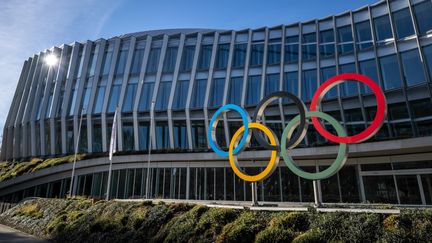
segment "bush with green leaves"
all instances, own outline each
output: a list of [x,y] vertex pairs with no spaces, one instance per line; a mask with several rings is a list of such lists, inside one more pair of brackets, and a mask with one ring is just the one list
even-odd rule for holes
[[31,234],[57,242],[197,242],[233,242],[237,243],[248,242],[294,242],[298,243],[315,242],[431,242],[432,236],[432,209],[403,209],[399,215],[390,215],[367,213],[352,213],[342,212],[320,213],[316,211],[304,212],[276,212],[256,211],[221,208],[209,208],[202,205],[195,205],[180,203],[169,203],[159,202],[155,204],[150,201],[138,202],[114,201],[94,201],[87,199],[80,198],[76,199],[30,199],[5,212],[0,215],[0,223],[9,225]]

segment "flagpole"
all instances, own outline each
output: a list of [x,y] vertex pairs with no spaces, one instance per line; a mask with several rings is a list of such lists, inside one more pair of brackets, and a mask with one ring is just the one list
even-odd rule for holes
[[111,132],[110,146],[109,157],[110,164],[109,165],[109,169],[107,181],[108,185],[107,184],[106,198],[107,202],[109,200],[111,183],[112,171],[112,157],[114,152],[115,154],[116,146],[116,136],[117,130],[116,132],[117,126],[116,127],[117,121],[117,117],[118,107],[117,107],[114,115],[113,124]]
[[75,174],[76,162],[78,150],[79,141],[80,137],[81,129],[82,124],[83,116],[85,109],[83,108],[81,112],[80,121],[78,131],[78,135],[76,140],[75,149],[74,159],[73,164],[71,178],[70,186],[69,195],[70,198],[74,196],[75,196],[73,191],[74,187],[75,179],[74,181]]
[[150,122],[149,135],[148,150],[147,167],[146,186],[146,199],[149,199],[150,195],[150,189],[149,185],[150,181],[149,179],[150,175],[150,164],[151,158],[150,160],[151,155],[152,135],[153,116],[155,101],[152,101],[151,105],[150,114]]

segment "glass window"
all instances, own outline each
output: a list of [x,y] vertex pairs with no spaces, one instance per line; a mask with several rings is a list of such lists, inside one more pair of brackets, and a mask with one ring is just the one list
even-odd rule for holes
[[111,92],[108,105],[108,109],[107,111],[108,113],[112,113],[115,112],[116,108],[117,107],[120,93],[121,85],[117,85],[117,84],[112,86]]
[[393,38],[392,36],[392,32],[389,17],[387,14],[380,17],[374,19],[375,35],[377,41],[383,41],[387,39]]
[[[329,66],[331,67],[322,68],[321,71],[321,77],[320,75],[321,80],[321,84],[327,80],[328,79],[336,75],[336,67],[334,66]],[[329,99],[337,97],[337,86],[329,90],[325,96],[325,99]]]
[[317,53],[316,46],[316,34],[315,32],[313,33],[305,34],[304,33],[303,38],[302,55],[303,61],[308,61],[317,59],[316,58],[316,51]]
[[229,98],[228,102],[232,104],[240,105],[241,103],[242,94],[243,82],[243,77],[232,77],[230,82],[229,93]]
[[339,54],[341,54],[341,55],[353,52],[353,43],[352,30],[350,25],[346,26],[337,28],[338,38],[338,42],[339,42],[338,46]]
[[298,72],[296,71],[292,72],[287,72],[284,74],[283,89],[283,90],[291,93],[297,96],[298,94]]
[[185,46],[183,49],[182,59],[180,69],[181,72],[186,72],[191,71],[192,68],[195,51],[195,46]]
[[103,102],[105,93],[105,86],[99,86],[97,89],[95,101],[93,110],[93,114],[97,114],[101,113],[102,109]]
[[139,104],[138,110],[141,112],[150,110],[151,106],[151,101],[153,94],[154,87],[154,83],[152,82],[150,83],[144,83],[142,88],[141,95],[140,99]]
[[430,14],[432,11],[432,3],[429,1],[423,1],[422,3],[418,4],[413,7],[414,13],[416,20],[418,28],[418,30],[420,35],[424,35],[431,30],[432,30],[432,15]]
[[303,101],[310,101],[312,97],[317,88],[317,74],[315,69],[311,69],[313,70],[307,70],[303,71],[303,79],[301,87],[302,87],[302,91],[301,97]]
[[356,34],[357,47],[360,51],[361,50],[367,49],[373,46],[372,41],[372,37],[370,23],[367,19],[367,21],[365,21],[358,23],[355,24]]
[[333,29],[329,29],[331,30],[321,31],[320,34],[320,53],[321,57],[330,57],[334,56],[335,52],[334,32]]
[[[368,60],[359,62],[360,73],[367,76],[377,83],[378,85],[379,83],[379,78],[378,76],[376,63],[375,59],[370,59],[372,60]],[[364,85],[360,85],[361,91],[363,94],[367,94],[372,93],[371,89],[368,86]]]
[[130,75],[136,75],[140,73],[141,68],[143,60],[144,54],[145,49],[136,49],[134,55],[133,54],[133,59],[130,73],[132,74]]
[[432,204],[432,174],[427,174],[425,175],[421,175],[421,179],[424,192],[425,196],[426,203],[429,205]]
[[188,91],[189,85],[189,80],[178,80],[177,82],[173,104],[173,108],[177,109],[181,109],[185,108]]
[[417,84],[426,82],[426,81],[423,70],[423,63],[421,62],[418,49],[408,51],[404,52],[401,53],[401,57],[404,76],[408,86],[416,85]]
[[167,122],[156,122],[156,148],[159,149],[168,149],[170,145],[169,144],[169,131]]
[[246,43],[242,43],[240,44],[236,44],[234,47],[234,53],[233,62],[232,64],[233,68],[240,68],[244,67],[246,58],[247,46],[247,44]]
[[124,73],[125,71],[126,62],[128,53],[128,50],[121,50],[119,54],[117,64],[115,73],[116,75],[120,75]]
[[192,121],[191,127],[192,129],[191,134],[192,132],[192,137],[193,147],[196,148],[207,148],[206,130],[205,127],[204,121]]
[[420,100],[410,101],[413,113],[414,118],[420,118],[432,116],[432,104],[430,99],[424,99]]
[[250,65],[253,66],[257,65],[261,65],[263,64],[264,50],[264,44],[254,44],[251,46],[251,50]]
[[209,107],[217,107],[221,105],[222,105],[223,95],[224,90],[225,78],[216,78],[214,79],[213,80],[212,87],[210,95]]
[[135,99],[135,95],[137,87],[137,83],[127,84],[126,92],[123,105],[122,112],[132,112],[133,108],[133,104]]
[[249,76],[248,81],[247,87],[247,91],[246,104],[249,105],[253,105],[257,104],[260,98],[261,82],[261,76],[259,75],[255,76]]
[[[90,87],[86,87],[83,92],[83,96],[81,105],[81,109],[80,110],[85,114],[87,114],[88,106],[90,98],[91,90],[91,85]],[[50,96],[50,98],[49,102],[51,102],[52,96]],[[49,109],[46,110],[49,111]]]
[[286,37],[284,61],[288,63],[296,62],[298,61],[299,49],[299,37],[297,36],[293,36],[295,37]]
[[389,203],[398,204],[397,199],[395,185],[394,181],[393,176],[364,176],[363,178],[366,200],[371,203]]
[[148,150],[149,140],[149,122],[140,122],[138,127],[139,141],[139,148],[141,151]]
[[198,63],[198,70],[206,70],[209,68],[210,64],[211,57],[212,51],[212,45],[202,45],[201,50],[201,51]]
[[199,79],[195,81],[195,83],[192,97],[191,106],[193,108],[199,108],[203,107],[204,103],[206,89],[207,83],[207,79]]
[[94,76],[96,66],[96,62],[98,54],[98,52],[97,50],[100,48],[97,48],[95,52],[95,50],[94,49],[90,57],[90,61],[87,71],[87,76],[89,77]]
[[166,51],[164,62],[163,72],[167,73],[168,72],[174,72],[176,62],[177,54],[178,47],[168,47]]
[[218,69],[223,69],[227,67],[229,52],[230,45],[228,44],[219,44],[218,47],[216,59],[215,68]]
[[358,181],[356,174],[357,174],[356,170],[354,166],[345,165],[338,173],[339,178],[339,182],[341,190],[342,202],[360,202],[359,188]]
[[186,149],[188,148],[188,141],[187,143],[188,138],[187,137],[187,133],[186,122],[182,121],[174,121],[173,129],[174,143],[175,148]]
[[124,122],[122,127],[123,137],[123,151],[132,151],[134,148],[134,134],[133,123],[131,122]]
[[426,64],[428,69],[429,76],[431,76],[428,78],[432,79],[432,45],[430,45],[425,47],[424,46],[423,51],[424,55]]
[[152,48],[150,51],[149,55],[148,60],[147,66],[146,73],[156,73],[157,71],[158,66],[159,62],[160,55],[161,49],[159,48]]
[[163,110],[167,109],[170,94],[171,86],[171,81],[167,81],[163,82],[160,82],[160,86],[159,88],[155,106],[155,109],[159,110]]
[[269,94],[279,90],[279,74],[268,74],[266,78],[265,89],[265,95],[269,95]]
[[408,36],[414,35],[414,30],[411,17],[410,12],[408,8],[404,9],[393,13],[393,16],[395,24],[396,31],[396,35],[398,39],[401,39]]
[[402,85],[402,81],[400,75],[400,71],[397,60],[396,55],[388,55],[390,56],[381,57],[380,60],[380,67],[383,79],[384,87],[385,90],[388,90],[396,88],[400,88]]
[[281,44],[272,44],[268,46],[267,60],[267,64],[270,65],[274,64],[278,64],[280,63],[281,55]]
[[[358,93],[357,81],[349,81],[348,79],[348,82],[344,82],[341,86],[341,94],[344,96],[351,96],[359,94]],[[340,66],[340,73],[356,73],[355,63],[351,63],[349,64],[345,64]]]
[[100,124],[94,124],[93,127],[93,134],[92,139],[93,145],[92,151],[96,153],[98,152],[102,152],[102,129]]
[[112,54],[113,54],[112,51],[108,51],[107,53],[106,51],[103,59],[103,64],[102,75],[107,75],[109,74],[110,66],[111,68]]
[[388,117],[392,120],[407,119],[409,118],[409,114],[407,108],[406,103],[398,103],[394,104],[389,104],[388,107]]
[[421,199],[419,187],[416,175],[396,175],[396,179],[398,188],[398,193],[401,205],[402,204],[422,204]]

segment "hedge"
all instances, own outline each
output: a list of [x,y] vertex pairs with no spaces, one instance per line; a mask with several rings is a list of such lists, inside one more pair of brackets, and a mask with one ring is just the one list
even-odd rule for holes
[[55,242],[220,242],[233,242],[237,243],[246,242],[332,242],[432,242],[432,209],[402,209],[400,215],[391,215],[368,213],[348,213],[344,212],[324,213],[318,213],[313,210],[306,212],[274,212],[256,211],[221,208],[209,208],[202,205],[175,203],[167,204],[162,202],[155,204],[149,201],[141,202],[107,201],[94,201],[87,199],[40,199],[26,200],[13,208],[0,215],[0,223],[8,225],[37,236]]

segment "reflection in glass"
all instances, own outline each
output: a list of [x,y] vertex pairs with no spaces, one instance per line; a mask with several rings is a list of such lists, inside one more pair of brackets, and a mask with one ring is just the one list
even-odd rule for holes
[[212,87],[210,95],[209,106],[212,107],[217,107],[221,105],[222,105],[223,95],[224,90],[225,78],[217,78],[213,79]]
[[176,109],[181,109],[185,108],[188,91],[189,85],[189,80],[178,80],[176,86],[175,94],[173,102],[173,108]]
[[301,97],[303,101],[310,101],[313,95],[317,88],[317,77],[316,70],[314,69],[310,70],[307,70],[303,71],[302,90]]
[[280,63],[281,53],[281,44],[272,44],[268,46],[267,60],[267,64],[270,65],[276,64]]
[[261,76],[259,75],[257,76],[249,76],[248,80],[247,91],[246,104],[249,105],[253,105],[258,103],[260,97],[261,83]]
[[387,14],[380,17],[374,19],[375,33],[376,41],[384,41],[384,40],[392,38],[392,32],[389,17]]
[[420,59],[419,53],[418,49],[408,51],[404,52],[401,53],[401,57],[404,76],[408,86],[411,86],[422,83],[426,81],[423,70],[423,65]]
[[380,60],[380,64],[384,85],[384,90],[388,90],[396,88],[400,88],[402,85],[402,81],[400,75],[399,68],[397,60],[396,55],[388,55],[390,56],[381,57]]
[[279,90],[279,74],[268,74],[267,77],[265,85],[265,95],[269,95],[269,94]]
[[154,83],[152,82],[150,83],[144,83],[142,88],[141,95],[138,108],[139,112],[147,111],[150,110],[152,95],[153,95]]
[[415,17],[416,17],[418,29],[420,35],[424,35],[432,30],[432,15],[430,14],[432,10],[432,3],[429,1],[422,1],[424,2],[418,4],[413,7]]
[[396,175],[396,179],[397,183],[398,193],[400,201],[400,204],[422,204],[419,187],[416,175]]
[[240,44],[236,44],[234,47],[234,53],[233,62],[232,64],[233,68],[239,68],[244,67],[246,58],[247,46],[247,44],[246,43],[242,43]]
[[207,83],[207,79],[197,79],[195,82],[195,83],[192,96],[191,107],[194,108],[200,108],[204,106],[204,102],[206,89]]
[[365,192],[366,200],[371,203],[391,203],[396,204],[398,203],[397,199],[395,186],[393,176],[386,176],[363,176],[363,180]]
[[232,77],[230,83],[229,90],[229,94],[228,103],[233,104],[240,105],[241,103],[242,94],[243,82],[243,77]]
[[158,66],[159,62],[160,54],[161,49],[159,48],[152,48],[150,51],[147,64],[147,68],[146,73],[156,73],[157,71]]
[[398,39],[401,39],[405,37],[410,36],[414,34],[414,30],[412,22],[410,13],[409,8],[406,8],[399,11],[393,13],[394,22],[395,22],[396,35]]
[[157,99],[156,102],[155,109],[160,110],[164,110],[167,108],[170,94],[171,86],[171,81],[163,81],[165,82],[160,82]]
[[264,50],[264,44],[253,44],[251,47],[250,65],[253,66],[257,65],[261,65],[263,64]]
[[168,47],[166,50],[166,55],[165,53],[164,61],[163,72],[166,73],[173,72],[175,68],[176,59],[177,57],[177,53],[178,47]]
[[195,46],[185,46],[183,50],[182,59],[180,68],[180,72],[186,72],[191,71],[192,68],[195,51]]
[[223,69],[227,67],[229,52],[229,44],[220,44],[219,43],[216,57],[215,68],[218,69]]

